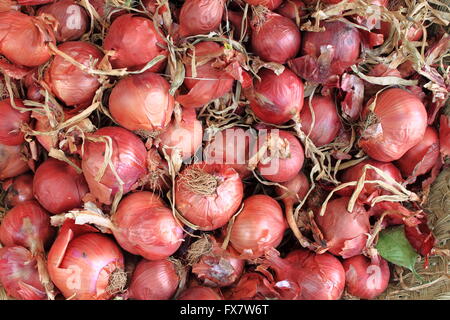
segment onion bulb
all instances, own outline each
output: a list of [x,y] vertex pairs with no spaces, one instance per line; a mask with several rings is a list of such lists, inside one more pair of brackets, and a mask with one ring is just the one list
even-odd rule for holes
[[[6,145],[13,146],[22,144],[24,141],[24,134],[21,129],[21,126],[30,122],[30,112],[22,112],[14,108],[11,104],[10,99],[6,99],[0,102],[0,143]],[[21,108],[25,108],[23,102],[19,99],[14,99],[16,106]]]
[[213,31],[215,31],[220,25],[224,11],[224,0],[185,0],[182,6],[179,18],[180,26],[180,35],[184,37],[202,34],[208,34]]
[[243,0],[247,3],[253,6],[256,6],[260,5],[265,7],[269,9],[269,10],[273,10],[279,7],[283,0]]
[[9,146],[0,144],[0,180],[11,178],[26,172],[30,169],[24,155],[21,153],[22,145],[13,146]]
[[304,15],[305,4],[300,0],[286,0],[277,8],[276,12],[279,14],[292,20],[298,24],[300,22],[300,18]]
[[27,173],[18,176],[13,179],[7,189],[7,194],[5,198],[5,204],[9,207],[13,207],[19,204],[34,199],[33,192],[33,175]]

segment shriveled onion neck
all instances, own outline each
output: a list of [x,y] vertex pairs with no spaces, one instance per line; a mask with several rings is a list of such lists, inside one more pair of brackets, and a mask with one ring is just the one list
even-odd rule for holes
[[182,180],[190,190],[198,194],[203,195],[213,195],[216,191],[218,184],[217,179],[212,175],[203,171],[203,170],[196,168],[191,168],[186,170],[183,175]]
[[127,275],[125,271],[121,269],[118,268],[112,272],[110,276],[106,290],[109,294],[116,294],[124,291],[125,288],[127,283]]
[[213,247],[212,243],[208,237],[206,236],[205,236],[193,243],[189,249],[187,254],[186,259],[191,266],[198,262],[202,256],[207,255],[212,251]]

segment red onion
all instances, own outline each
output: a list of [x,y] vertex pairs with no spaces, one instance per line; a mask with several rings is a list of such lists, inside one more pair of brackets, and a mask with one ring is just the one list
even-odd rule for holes
[[183,4],[179,17],[180,27],[180,35],[183,37],[191,36],[201,34],[208,34],[211,32],[216,30],[220,25],[225,5],[223,0],[186,0]]
[[319,147],[331,143],[337,136],[342,127],[335,103],[330,96],[322,96],[316,95],[311,99],[311,104],[314,114],[314,126],[311,111],[309,104],[309,98],[305,99],[302,110],[300,114],[301,123],[303,132],[306,134],[310,133],[309,137],[316,146]]
[[219,165],[201,163],[188,166],[177,176],[175,188],[175,204],[179,212],[191,223],[199,227],[200,230],[209,231],[217,229],[225,225],[240,207],[243,197],[243,185],[239,174],[233,169],[226,165]]
[[422,102],[414,95],[405,90],[396,88],[390,88],[378,94],[373,112],[368,110],[373,100],[369,101],[367,106],[363,112],[363,116],[366,122],[366,127],[362,130],[359,145],[371,158],[380,161],[388,162],[400,159],[407,151],[420,142],[424,135],[427,125],[427,116],[425,108]]
[[252,48],[255,54],[265,61],[274,62],[284,64],[288,60],[295,57],[300,49],[300,45],[301,37],[300,32],[296,24],[291,20],[278,14],[270,12],[268,10],[253,17],[251,24],[252,31],[251,38],[251,42]]
[[294,21],[295,22],[300,22],[300,18],[304,15],[305,4],[300,0],[285,0],[278,8],[276,11],[277,13]]
[[30,169],[24,155],[23,156],[21,152],[22,146],[7,146],[0,143],[0,180],[11,178],[26,172]]
[[36,258],[26,248],[19,246],[12,246],[8,247],[0,248],[0,283],[5,289],[8,295],[16,299],[23,300],[45,300],[47,297],[45,290],[40,280]]
[[304,93],[303,82],[293,72],[286,68],[278,77],[274,72],[268,69],[264,69],[257,74],[262,80],[255,80],[253,88],[245,94],[250,103],[251,109],[259,119],[267,123],[274,124],[282,124],[290,120],[300,112],[303,106],[303,101]]
[[180,280],[175,267],[174,263],[167,259],[162,260],[152,261],[141,260],[134,271],[128,291],[128,297],[137,300],[168,300],[172,298],[178,287]]
[[0,54],[4,55],[9,60],[15,64],[32,67],[41,65],[48,61],[51,57],[51,52],[47,44],[49,42],[55,43],[55,38],[52,29],[52,25],[42,17],[32,17],[18,11],[10,10],[12,11],[0,12]]
[[169,124],[174,106],[174,100],[173,96],[169,94],[170,85],[164,78],[157,74],[149,71],[143,73],[129,76],[120,80],[113,89],[109,99],[109,108],[112,115],[119,124],[127,129],[135,131],[139,131],[145,134],[150,134],[161,131]]
[[231,231],[230,242],[233,247],[246,258],[257,258],[264,254],[266,250],[278,246],[281,242],[285,230],[287,226],[280,205],[271,197],[264,195],[253,195],[244,200],[244,207],[242,211],[237,217],[234,223]]
[[185,160],[193,156],[202,145],[203,137],[203,129],[201,121],[197,120],[196,110],[192,109],[180,109],[175,112],[174,118],[168,126],[158,137],[161,141],[159,146],[160,150],[164,150],[169,156],[175,153],[179,153],[182,159]]
[[254,272],[250,272],[244,274],[236,285],[225,292],[225,296],[226,300],[258,300],[279,299],[279,294],[274,288],[274,284],[261,274]]
[[14,178],[10,185],[7,189],[7,194],[5,198],[5,204],[9,207],[13,207],[19,204],[34,199],[33,192],[33,175],[29,174],[24,174],[18,176]]
[[316,212],[315,219],[319,228],[322,232],[330,252],[345,259],[360,254],[366,245],[367,238],[370,228],[369,215],[361,204],[356,203],[351,213],[347,211],[347,206],[350,198],[346,197],[342,197],[329,202],[323,217]]
[[258,170],[263,177],[268,180],[274,182],[286,182],[294,178],[298,174],[302,167],[304,162],[304,151],[302,146],[299,141],[294,135],[287,131],[281,130],[276,130],[272,129],[266,134],[261,134],[258,149],[259,150],[263,149],[263,145],[268,145],[268,149],[261,158],[258,164]]
[[169,170],[169,166],[167,161],[163,159],[156,148],[151,148],[147,154],[147,161],[148,173],[146,177],[144,178],[146,182],[146,186],[148,189],[157,193],[159,192],[162,193],[167,192],[171,186],[171,178]]
[[[22,144],[24,141],[24,134],[21,129],[22,125],[30,122],[30,112],[21,112],[13,107],[10,102],[10,99],[6,99],[0,102],[0,143],[6,145],[13,146]],[[16,106],[22,108],[26,108],[20,99],[14,99]]]
[[85,9],[72,0],[60,0],[44,6],[43,6],[38,9],[37,14],[40,15],[44,13],[52,15],[58,23],[57,30],[55,34],[56,40],[59,42],[64,42],[72,40],[78,40],[87,31],[89,19],[88,15]]
[[243,0],[247,3],[253,6],[257,6],[260,5],[266,7],[270,10],[273,10],[279,7],[283,0]]
[[211,288],[207,287],[199,286],[195,286],[197,287],[191,287],[186,290],[179,296],[177,300],[223,300],[223,298],[218,292]]
[[53,238],[54,231],[50,224],[50,218],[47,212],[35,201],[29,201],[19,204],[10,210],[9,210],[3,219],[0,228],[0,242],[5,246],[12,246],[17,245],[25,247],[33,253],[43,252],[45,248]]
[[[79,68],[63,58],[62,56],[57,55],[49,66],[45,73],[45,81],[52,91],[54,95],[63,101],[66,106],[86,106],[91,103],[96,91],[101,86],[97,76],[89,74]],[[91,67],[92,61],[96,61],[93,67],[96,67],[103,57],[102,52],[91,43],[79,41],[69,41],[58,46],[58,49],[75,60],[79,63],[87,67]]]
[[439,137],[437,132],[432,126],[428,126],[422,139],[420,142],[406,152],[397,162],[398,166],[405,177],[413,176],[418,176],[426,173],[432,169],[438,159],[440,154],[439,149]]
[[[110,58],[111,65],[115,68],[127,68],[131,70],[137,70],[141,69],[149,62],[158,56],[162,55],[167,57],[168,53],[165,42],[161,35],[162,31],[156,29],[152,20],[133,14],[126,14],[119,17],[112,23],[104,40],[104,50],[114,50],[114,54]],[[155,72],[162,71],[166,63],[165,59],[152,66],[149,70]]]
[[111,298],[117,291],[123,289],[126,281],[126,277],[124,273],[124,261],[123,256],[118,246],[108,237],[99,233],[94,227],[75,225],[73,220],[68,219],[63,225],[58,236],[50,249],[48,256],[48,269],[51,279],[65,297],[77,300],[103,300]]
[[[120,127],[103,127],[90,136],[93,139],[98,139],[102,137],[109,137],[112,142],[112,151],[110,147],[106,148],[105,142],[95,142],[91,140],[86,142],[84,148],[84,153],[82,159],[82,169],[91,193],[101,202],[105,204],[111,204],[113,198],[120,189],[120,183],[110,167],[112,166],[123,183],[123,195],[131,190],[139,179],[146,174],[146,150],[143,142],[134,134]],[[100,171],[104,163],[107,148],[112,153],[111,162],[103,174],[97,182],[96,177]],[[109,139],[103,138],[106,142]]]
[[358,255],[343,261],[343,265],[346,273],[346,286],[348,293],[362,299],[373,299],[382,294],[387,288],[389,283],[390,273],[388,263],[382,258],[378,256],[371,261],[370,259],[362,255]]
[[89,191],[86,181],[81,173],[77,173],[75,169],[66,163],[55,159],[50,158],[40,165],[36,171],[33,184],[34,195],[42,206],[51,213],[56,214],[62,213],[82,206],[83,202],[83,198]]

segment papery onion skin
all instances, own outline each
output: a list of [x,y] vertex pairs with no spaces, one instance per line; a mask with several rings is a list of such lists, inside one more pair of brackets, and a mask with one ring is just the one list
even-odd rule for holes
[[330,96],[324,96],[316,95],[311,99],[311,104],[314,114],[314,125],[313,127],[312,115],[309,104],[309,98],[305,99],[302,110],[300,114],[301,123],[303,132],[307,134],[311,131],[309,137],[316,146],[319,147],[331,143],[337,136],[342,125],[334,102]]
[[180,280],[175,267],[174,263],[166,259],[162,260],[152,261],[143,260],[138,263],[134,271],[128,291],[128,297],[137,300],[168,300],[173,297],[178,287]]
[[231,245],[243,256],[250,258],[257,258],[264,254],[266,250],[276,247],[280,244],[287,226],[281,207],[273,198],[265,195],[253,195],[244,200],[244,208],[237,217],[234,223],[231,231],[230,240]]
[[35,173],[33,185],[34,195],[41,205],[48,211],[54,214],[62,213],[82,206],[83,202],[83,198],[89,191],[87,183],[84,177],[81,173],[77,173],[73,167],[66,163],[55,159],[50,158],[39,166]]
[[149,260],[158,260],[167,258],[177,251],[183,240],[183,230],[173,216],[172,212],[163,202],[158,196],[150,192],[143,191],[130,194],[120,202],[116,212],[113,216],[112,221],[116,227],[113,231],[114,236],[121,247],[127,251],[136,255],[140,255]]
[[[0,143],[6,145],[13,146],[22,144],[24,141],[24,134],[21,130],[22,125],[30,122],[30,112],[21,112],[15,109],[11,104],[10,99],[6,99],[0,102]],[[19,99],[14,99],[16,106],[21,108],[25,108],[23,102]]]
[[[268,163],[259,162],[257,168],[261,175],[266,179],[270,181],[279,183],[286,182],[294,178],[298,174],[302,167],[304,162],[304,151],[302,146],[299,141],[294,135],[287,131],[281,130],[270,130],[268,134],[271,136],[265,135],[260,136],[260,139],[264,139],[265,142],[271,137],[275,136],[278,142],[282,142],[287,145],[278,145],[279,150],[270,150],[270,152],[279,151],[288,146],[288,154],[284,158],[279,156],[271,159]],[[261,142],[259,142],[259,147],[261,146]]]
[[282,186],[288,189],[286,190],[277,186],[275,190],[278,196],[283,196],[282,200],[285,202],[290,201],[288,202],[297,203],[303,200],[307,194],[310,186],[308,179],[304,173],[300,171],[294,178],[286,182],[280,183],[281,187]]
[[[162,55],[167,57],[168,53],[164,39],[160,35],[161,30],[156,30],[153,21],[144,17],[138,16],[134,14],[126,14],[119,17],[112,23],[104,40],[104,50],[114,50],[114,54],[110,59],[111,65],[115,68],[127,68],[130,70],[137,70],[141,69],[149,62],[158,56]],[[158,72],[162,70],[166,63],[165,59],[152,66],[149,70],[153,72]]]
[[390,272],[388,264],[383,258],[377,257],[377,261],[371,262],[371,260],[362,255],[358,255],[348,259],[345,259],[342,263],[346,273],[346,284],[347,292],[352,295],[362,299],[373,299],[382,294],[387,288],[389,284]]
[[0,180],[11,178],[26,172],[30,169],[27,162],[21,152],[22,145],[14,146],[9,146],[0,144]]
[[298,0],[286,0],[277,8],[276,12],[281,15],[290,19],[296,22],[298,16],[299,20],[304,14],[304,11],[305,5],[302,1]]
[[201,34],[208,34],[218,28],[221,22],[224,10],[224,0],[186,0],[183,4],[179,17],[180,25],[180,35],[184,37]]
[[33,175],[29,174],[24,174],[18,176],[14,178],[11,184],[7,190],[7,194],[5,198],[5,204],[9,207],[13,207],[19,204],[34,199],[33,190]]
[[279,7],[283,1],[284,0],[243,0],[247,3],[253,6],[261,5],[269,9],[269,10],[273,10]]
[[253,272],[249,272],[244,274],[236,285],[232,287],[224,293],[226,300],[257,300],[278,299],[280,294],[274,289],[274,284],[269,281],[266,277],[259,273]]
[[254,18],[251,23],[252,30],[251,37],[251,42],[252,48],[255,54],[265,61],[283,64],[288,60],[296,56],[300,49],[301,35],[297,25],[290,19],[274,13],[268,12]]
[[[378,94],[376,100],[376,104],[374,109],[375,123],[371,124],[361,132],[361,138],[358,145],[372,158],[379,161],[388,162],[400,159],[407,151],[420,142],[424,135],[427,125],[427,116],[425,108],[422,102],[414,95],[405,90],[396,88],[390,88]],[[363,118],[371,117],[368,109],[371,102],[370,100],[367,106],[363,112]]]
[[193,109],[183,109],[182,112],[181,117],[175,116],[167,127],[157,138],[161,141],[160,146],[160,150],[164,150],[169,155],[179,152],[183,161],[193,156],[201,146],[203,141],[203,130],[202,123],[197,118],[196,111]]
[[48,245],[53,238],[54,234],[54,230],[50,224],[50,216],[36,201],[32,200],[19,204],[7,212],[0,226],[0,242],[5,246],[12,246],[17,245],[25,247],[34,253],[43,252],[44,248]]
[[164,193],[168,191],[172,184],[172,182],[169,170],[169,165],[167,161],[163,159],[156,148],[151,148],[147,154],[147,163],[148,173],[146,177],[144,178],[146,182],[146,188],[156,193]]
[[351,213],[347,212],[347,207],[350,197],[343,197],[332,200],[328,203],[324,215],[320,216],[317,209],[315,217],[316,223],[322,232],[330,252],[345,259],[360,254],[365,247],[367,239],[367,235],[370,230],[369,214],[360,203],[356,203]]
[[[52,91],[54,95],[63,101],[67,106],[88,105],[91,103],[96,91],[101,86],[97,76],[89,74],[58,55],[54,59],[45,73],[45,81]],[[92,61],[96,59],[95,68],[103,57],[103,53],[91,43],[80,41],[68,41],[58,46],[58,49],[68,55],[79,63],[89,67]]]
[[16,299],[23,300],[46,300],[47,296],[44,287],[40,281],[36,258],[26,248],[19,246],[12,246],[8,247],[0,248],[0,283],[5,289],[8,295]]
[[282,124],[290,120],[300,112],[303,106],[304,89],[302,80],[287,68],[278,76],[272,71],[268,69],[264,69],[257,74],[262,79],[259,81],[255,79],[253,89],[245,94],[250,103],[250,107],[257,117],[266,123],[275,124]]
[[62,42],[74,40],[78,40],[87,31],[89,19],[88,15],[85,9],[72,0],[62,0],[40,7],[37,12],[37,15],[44,13],[52,15],[58,22],[58,26],[55,35],[57,41]]
[[50,25],[35,17],[32,17],[18,11],[10,10],[12,11],[0,12],[0,54],[4,55],[9,60],[15,64],[31,67],[38,66],[48,61],[51,57],[51,52],[46,42],[56,42]]
[[407,151],[397,162],[397,164],[405,178],[414,174],[416,176],[426,173],[432,169],[439,157],[439,137],[437,132],[432,126],[428,126],[425,131],[423,138],[419,143]]
[[[102,136],[110,137],[112,140],[113,148],[111,160],[116,172],[123,182],[123,194],[129,192],[140,178],[146,174],[146,150],[143,142],[137,136],[123,128],[117,127],[103,127],[95,132],[91,137],[98,138]],[[95,178],[103,164],[105,156],[104,154],[106,147],[104,142],[100,142],[86,141],[85,146],[84,153],[82,157],[82,169],[91,193],[98,198],[99,201],[105,204],[111,204],[112,198],[120,189],[120,184],[109,166],[108,167],[98,183]]]
[[109,289],[111,275],[116,272],[123,272],[124,268],[124,259],[122,253],[116,243],[108,237],[99,233],[95,228],[84,225],[75,225],[73,220],[67,220],[62,227],[58,236],[52,246],[48,255],[48,269],[51,280],[61,292],[67,300],[69,297],[75,300],[106,300],[113,296]]
[[121,79],[113,89],[109,99],[109,109],[114,119],[122,126],[129,130],[147,133],[158,132],[164,130],[170,122],[174,106],[174,100],[173,96],[169,94],[170,85],[163,77],[150,71],[139,74],[131,75],[125,78]]
[[[232,168],[226,165],[220,165],[199,163],[186,167],[177,177],[175,183],[175,204],[179,212],[190,222],[199,227],[200,230],[209,231],[217,229],[225,225],[237,211],[241,204],[243,197],[243,183],[238,173]],[[205,183],[209,183],[208,187]]]
[[199,286],[189,288],[188,289],[181,293],[177,300],[223,300],[222,296],[215,291],[214,289],[207,287]]

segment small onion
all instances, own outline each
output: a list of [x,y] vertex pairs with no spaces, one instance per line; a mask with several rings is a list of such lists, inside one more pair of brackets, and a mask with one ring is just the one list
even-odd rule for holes
[[223,300],[223,297],[215,290],[211,288],[207,287],[200,286],[196,286],[194,287],[188,288],[188,289],[181,293],[177,300]]
[[370,230],[369,214],[360,203],[356,203],[351,213],[347,211],[347,206],[350,199],[347,196],[330,201],[327,205],[324,215],[320,216],[316,210],[315,221],[322,232],[330,252],[345,259],[361,254],[366,245],[367,235]]
[[183,37],[202,34],[208,34],[211,32],[216,30],[220,25],[224,11],[224,0],[186,0],[183,4],[179,17],[180,27],[180,35]]
[[122,126],[129,130],[142,132],[144,134],[150,134],[161,131],[169,124],[174,106],[174,100],[173,96],[169,94],[170,85],[164,78],[157,74],[149,71],[143,73],[129,76],[120,80],[113,89],[109,99],[109,109],[114,119]]
[[376,97],[375,107],[372,113],[369,109],[371,104],[373,104],[373,99],[369,101],[367,106],[363,112],[363,117],[369,124],[362,130],[359,145],[371,158],[380,161],[388,162],[400,159],[406,152],[422,140],[427,126],[427,116],[425,108],[422,102],[414,95],[405,90],[397,88],[391,88],[379,93]]
[[398,166],[405,177],[408,177],[412,175],[416,176],[424,174],[431,170],[439,158],[440,153],[439,150],[439,137],[437,132],[432,126],[428,126],[425,131],[423,138],[419,143],[407,151],[397,162]]
[[26,248],[19,246],[9,246],[11,247],[0,248],[0,283],[5,289],[8,295],[16,299],[23,300],[45,300],[47,297],[45,290],[40,280],[36,258]]
[[279,7],[283,0],[243,0],[247,3],[253,6],[257,6],[260,5],[265,7],[269,9],[270,10],[274,10]]
[[175,183],[175,204],[179,212],[190,222],[199,227],[200,230],[208,231],[217,229],[225,225],[240,207],[243,196],[243,184],[239,175],[234,169],[226,165],[219,165],[199,163],[188,166],[177,176]]
[[[0,143],[6,145],[13,146],[22,144],[24,141],[24,134],[21,129],[22,125],[30,122],[30,112],[21,112],[13,107],[11,104],[10,99],[6,99],[0,102]],[[14,99],[16,106],[21,108],[25,108],[23,102],[19,99]]]
[[305,99],[302,110],[300,114],[301,123],[303,132],[307,135],[310,131],[309,137],[316,146],[319,147],[331,143],[337,136],[342,127],[335,103],[330,96],[324,96],[316,95],[312,98],[311,103],[312,109],[314,113],[314,126],[311,111],[309,104],[309,98]]
[[274,288],[274,284],[270,281],[266,277],[259,273],[254,272],[250,272],[244,274],[236,285],[231,288],[225,292],[225,296],[226,300],[259,300],[278,299],[280,295]]
[[385,291],[389,284],[390,273],[388,263],[382,258],[378,256],[372,261],[368,258],[362,255],[358,255],[343,261],[343,265],[346,273],[346,286],[348,293],[362,299],[374,299]]
[[33,184],[34,196],[45,209],[51,213],[56,214],[62,213],[82,206],[83,202],[82,199],[89,191],[88,186],[84,177],[81,173],[77,173],[73,167],[66,163],[55,159],[50,158],[40,165],[36,171]]
[[[45,81],[52,91],[54,95],[63,101],[66,106],[86,106],[91,103],[96,91],[101,86],[97,76],[89,74],[74,65],[61,56],[57,55],[49,66],[45,73]],[[58,46],[58,50],[62,52],[86,67],[91,67],[92,60],[96,61],[94,67],[98,65],[103,56],[102,52],[91,43],[79,41],[69,41]]]
[[282,124],[290,120],[300,112],[303,106],[304,89],[303,83],[293,72],[286,68],[278,77],[274,72],[268,69],[264,69],[257,74],[262,80],[254,80],[254,84],[253,88],[246,92],[246,96],[250,103],[250,107],[257,117],[266,123],[275,124]]
[[11,178],[26,172],[30,169],[26,160],[24,156],[21,151],[22,149],[22,145],[16,146],[9,146],[0,144],[0,180]]
[[55,34],[56,40],[59,42],[63,42],[73,40],[78,40],[87,31],[89,19],[88,15],[85,9],[72,0],[61,0],[56,2],[43,6],[38,9],[37,14],[40,15],[44,13],[52,15],[57,20],[58,24],[57,30]]
[[288,60],[296,56],[300,49],[301,34],[296,24],[290,19],[269,11],[264,12],[253,17],[251,24],[252,31],[251,36],[251,42],[252,48],[255,54],[265,61],[283,64]]
[[133,273],[130,285],[128,291],[128,297],[137,300],[168,300],[173,297],[178,287],[180,280],[175,267],[174,263],[167,259],[162,260],[152,261],[143,260],[138,263]]
[[123,194],[129,192],[140,178],[144,176],[146,172],[146,150],[143,142],[137,136],[123,128],[117,127],[104,127],[91,134],[92,138],[101,139],[102,136],[108,142],[107,136],[112,140],[112,149],[105,146],[105,142],[87,141],[85,144],[84,153],[82,159],[82,169],[91,193],[101,202],[105,204],[112,204],[112,199],[120,189],[120,184],[110,166],[108,166],[98,182],[96,178],[104,163],[107,149],[112,153],[110,161],[118,176],[123,182],[122,188]]
[[250,258],[257,258],[264,254],[266,250],[278,246],[281,242],[285,230],[287,226],[280,205],[271,197],[264,195],[253,195],[244,200],[244,208],[237,217],[232,228],[230,238],[230,242],[234,249],[235,249],[244,256]]
[[[162,31],[156,29],[153,20],[133,14],[126,14],[119,17],[112,23],[104,40],[104,50],[113,50],[114,54],[110,58],[111,65],[115,68],[127,68],[131,70],[137,70],[141,69],[148,63],[158,56],[162,55],[167,57],[168,53],[164,39],[159,35]],[[164,67],[166,62],[165,59],[152,66],[149,70],[155,72],[161,71]]]
[[294,21],[295,22],[300,22],[300,18],[304,15],[305,3],[300,0],[285,0],[277,9],[276,11],[277,13]]
[[9,207],[13,207],[19,204],[34,199],[33,192],[33,175],[29,174],[23,174],[14,178],[7,190],[7,194],[5,198],[5,204]]
[[76,225],[73,220],[68,219],[63,225],[58,236],[52,246],[48,254],[48,270],[52,281],[65,297],[77,300],[103,300],[111,298],[114,292],[123,288],[126,281],[126,277],[124,273],[124,259],[122,253],[116,243],[106,236],[98,233],[96,229],[92,227],[83,225]]

